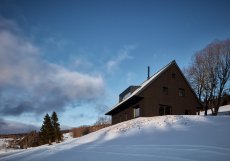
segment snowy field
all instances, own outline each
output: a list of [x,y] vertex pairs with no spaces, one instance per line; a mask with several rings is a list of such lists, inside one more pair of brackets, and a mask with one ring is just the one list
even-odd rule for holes
[[8,149],[7,148],[9,145],[9,141],[12,141],[14,139],[10,138],[0,138],[0,154],[3,152],[7,152]]
[[40,147],[32,148],[25,150],[19,150],[7,152],[2,152],[0,155],[0,161],[230,161],[230,116],[158,116],[160,117],[143,118],[139,118],[105,128],[98,131],[76,139],[67,137],[66,141],[62,143],[49,146],[45,145]]
[[[219,108],[218,115],[230,115],[230,105],[224,105],[226,106],[222,106]],[[208,115],[211,115],[212,113],[213,112],[209,109],[207,112]],[[203,110],[200,114],[200,115],[204,115],[205,113]]]

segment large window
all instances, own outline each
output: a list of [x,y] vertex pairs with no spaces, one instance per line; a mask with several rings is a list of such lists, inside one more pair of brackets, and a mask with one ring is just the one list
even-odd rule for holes
[[179,88],[179,95],[180,97],[184,97],[185,95],[185,90],[183,88]]
[[171,106],[165,105],[160,105],[159,110],[159,114],[160,116],[165,115],[171,115],[172,114],[172,110]]
[[134,108],[134,118],[141,116],[140,115],[140,108],[141,107],[137,106]]

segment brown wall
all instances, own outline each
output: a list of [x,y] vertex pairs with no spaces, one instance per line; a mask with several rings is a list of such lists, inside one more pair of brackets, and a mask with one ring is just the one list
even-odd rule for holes
[[[185,110],[189,110],[191,115],[195,115],[196,113],[196,107],[200,106],[200,105],[194,94],[191,89],[186,82],[176,66],[174,64],[163,73],[152,83],[141,92],[140,96],[144,97],[144,99],[143,99],[136,104],[112,116],[112,124],[115,124],[124,121],[126,121],[125,115],[127,114],[127,120],[133,119],[134,118],[133,113],[133,109],[137,104],[138,106],[139,103],[141,116],[145,117],[158,116],[159,116],[159,108],[160,104],[162,105],[166,105],[171,106],[173,115],[183,115],[185,114]],[[185,91],[185,96],[179,96],[179,88],[183,88]],[[168,87],[168,95],[164,94],[162,90],[162,86]],[[173,73],[175,74],[175,78],[171,78]]]
[[[115,124],[120,122],[129,120],[134,118],[134,113],[133,111],[134,107],[135,107],[139,105],[140,107],[140,115],[143,116],[143,111],[144,101],[142,100],[137,103],[122,111],[112,116],[112,124]],[[127,119],[126,117],[127,114]]]
[[[190,110],[190,114],[196,114],[196,109],[199,105],[199,104],[191,89],[186,82],[181,74],[178,70],[174,64],[173,66],[166,71],[158,78],[147,88],[142,92],[142,95],[145,99],[145,105],[143,106],[144,110],[145,111],[143,116],[155,116],[159,115],[159,104],[171,106],[172,108],[172,114],[175,115],[181,115],[185,114],[185,110]],[[179,96],[179,88],[181,88],[185,90],[185,96]],[[168,87],[168,95],[167,95],[162,92],[162,88],[163,86]],[[175,78],[171,78],[173,73],[175,74]]]

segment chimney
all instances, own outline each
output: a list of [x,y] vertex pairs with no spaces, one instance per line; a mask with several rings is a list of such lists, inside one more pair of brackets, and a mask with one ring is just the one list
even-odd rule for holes
[[148,72],[147,79],[151,78],[150,77],[150,66],[148,66]]

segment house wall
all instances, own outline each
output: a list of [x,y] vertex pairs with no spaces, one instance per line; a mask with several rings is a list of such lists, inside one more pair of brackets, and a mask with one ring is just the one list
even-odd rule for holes
[[112,124],[114,124],[125,121],[129,120],[134,118],[134,113],[133,109],[137,106],[139,105],[140,109],[140,114],[142,117],[143,113],[143,109],[144,103],[142,99],[141,101],[140,101],[137,103],[122,111],[113,115],[112,116]]
[[[162,105],[166,105],[171,106],[173,115],[183,115],[185,114],[185,110],[189,110],[191,115],[195,115],[196,113],[196,107],[200,106],[200,105],[191,89],[188,85],[179,71],[175,65],[171,67],[163,73],[162,73],[160,77],[155,80],[154,83],[150,84],[140,95],[144,97],[143,116],[158,116],[159,114],[159,106]],[[179,88],[183,88],[185,92],[185,96],[179,96]],[[163,93],[162,88],[163,87],[168,87],[168,94]],[[171,78],[173,73],[175,74],[175,78]]]
[[[126,109],[112,116],[112,124],[115,124],[124,121],[129,120],[134,118],[133,109],[135,106],[139,105],[140,107],[140,116],[147,117],[155,116],[159,116],[159,106],[162,105],[166,105],[171,106],[173,115],[183,115],[185,114],[185,110],[189,110],[189,114],[194,115],[196,114],[196,107],[200,106],[200,105],[194,94],[191,89],[186,82],[180,72],[176,66],[177,65],[172,65],[172,66],[162,73],[156,80],[143,90],[139,96],[143,97],[145,99],[143,99],[139,102],[137,104],[133,105]],[[181,88],[185,90],[185,96],[179,96],[179,88]],[[168,87],[168,93],[167,95],[163,93],[162,88],[162,87]],[[172,74],[175,74],[175,78],[172,78]],[[127,114],[127,119],[126,117]]]

